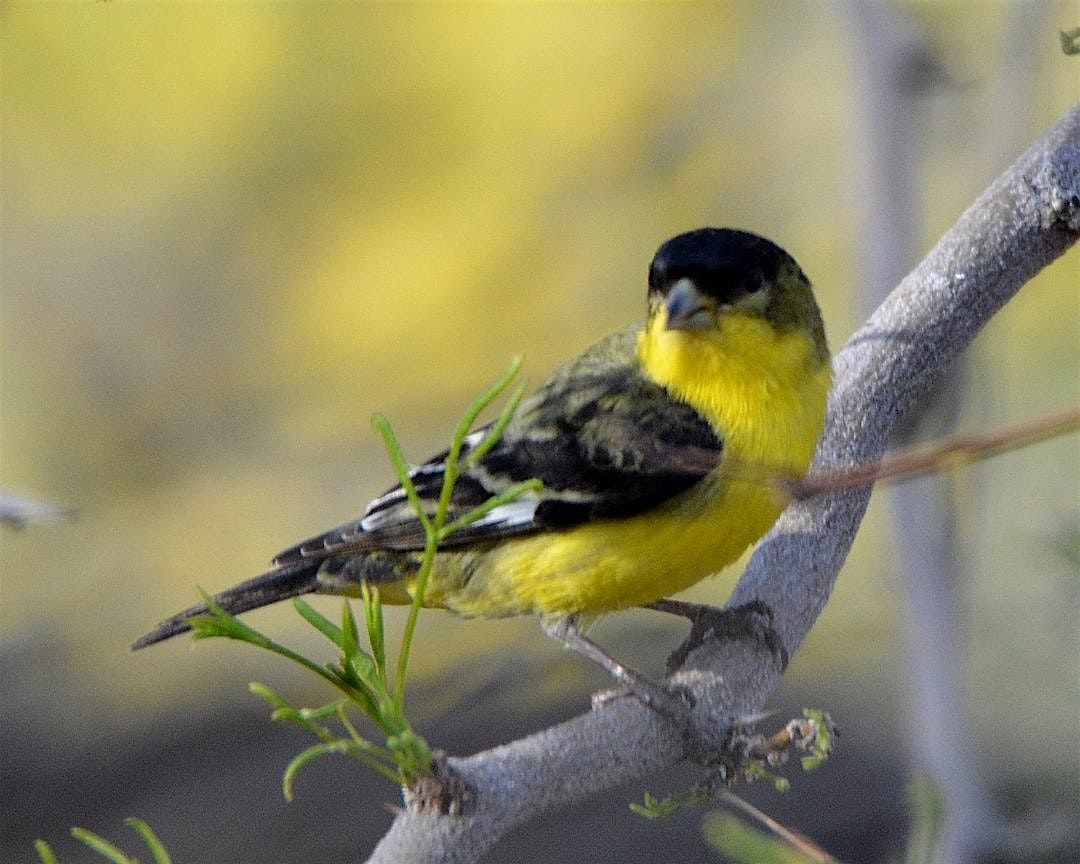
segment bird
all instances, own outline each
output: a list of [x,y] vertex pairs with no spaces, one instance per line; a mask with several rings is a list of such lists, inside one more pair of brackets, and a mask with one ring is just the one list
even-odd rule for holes
[[[448,520],[453,520],[523,480],[539,480],[525,493],[451,533],[437,550],[423,603],[474,618],[538,615],[545,630],[605,666],[618,678],[626,671],[584,636],[584,622],[636,605],[663,608],[669,597],[724,569],[770,529],[786,503],[765,477],[805,475],[823,428],[832,367],[822,317],[809,281],[792,256],[768,239],[741,229],[705,227],[679,234],[660,245],[648,269],[645,319],[603,338],[557,370],[518,407],[495,444],[473,461],[468,454],[483,445],[489,426],[470,432],[461,448],[463,470],[453,488]],[[272,569],[211,597],[215,604],[233,615],[304,594],[358,595],[362,584],[377,586],[382,603],[410,604],[427,537],[405,490],[399,484],[370,502],[361,516],[282,551],[272,560]],[[409,475],[422,507],[433,514],[442,488],[447,452],[410,469]],[[191,629],[190,618],[209,612],[201,603],[168,618],[132,645],[140,649]]]

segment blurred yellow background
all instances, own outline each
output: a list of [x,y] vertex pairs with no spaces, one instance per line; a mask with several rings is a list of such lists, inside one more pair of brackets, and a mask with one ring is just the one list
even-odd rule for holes
[[[208,748],[253,744],[266,794],[263,815],[317,857],[370,845],[277,798],[277,772],[308,740],[271,725],[244,686],[256,676],[313,705],[327,694],[266,658],[228,644],[175,642],[132,656],[126,645],[166,614],[261,569],[278,549],[355,515],[392,477],[368,417],[384,411],[415,461],[444,446],[462,408],[521,351],[533,382],[596,338],[643,314],[646,269],[655,247],[673,233],[710,223],[760,231],[790,250],[816,284],[834,350],[854,331],[860,252],[854,208],[853,41],[841,7],[818,4],[86,4],[8,4],[0,8],[3,95],[0,451],[3,489],[78,509],[72,523],[0,530],[1,858],[31,861],[31,838],[45,835],[73,862],[85,854],[61,841],[73,822],[116,836],[122,815],[145,816],[187,860],[270,860],[234,845],[249,831],[291,848],[248,813],[224,817],[234,786],[215,787],[212,767],[176,794],[169,778]],[[1076,730],[1077,575],[1056,547],[1077,516],[1080,453],[1075,438],[1013,454],[965,472],[963,518],[968,559],[963,631],[979,745],[994,777],[1060,775],[1060,741]],[[506,739],[459,721],[462,702],[506,684],[515,696],[500,709],[530,727],[583,709],[601,679],[546,641],[532,621],[464,622],[436,612],[423,616],[415,664],[424,721],[459,735],[448,748],[460,754]],[[786,687],[824,697],[857,742],[900,720],[902,664],[892,640],[898,605],[890,579],[885,494],[879,496],[829,608],[793,666]],[[923,181],[925,250],[1007,162],[987,163],[982,147],[1012,6],[987,2],[902,6],[938,48],[956,84],[927,97]],[[986,428],[1080,402],[1078,258],[1075,250],[1025,288],[977,341],[961,428]],[[1080,24],[1074,3],[1040,4],[1031,93],[1012,112],[1023,141],[1032,140],[1077,99],[1080,59],[1062,55],[1055,31]],[[676,624],[634,612],[600,624],[598,636],[655,671],[681,634]],[[319,639],[286,607],[252,615],[255,625],[315,650]],[[347,765],[337,797],[382,782]],[[698,586],[694,598],[721,603],[732,578]],[[389,817],[373,809],[374,837]],[[319,785],[317,767],[297,794]]]

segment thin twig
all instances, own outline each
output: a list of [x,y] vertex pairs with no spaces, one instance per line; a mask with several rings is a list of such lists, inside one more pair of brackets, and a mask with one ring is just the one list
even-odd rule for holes
[[720,790],[717,796],[719,800],[740,811],[761,824],[778,837],[806,856],[821,864],[839,864],[836,859],[804,835],[786,827],[758,808],[728,790]]

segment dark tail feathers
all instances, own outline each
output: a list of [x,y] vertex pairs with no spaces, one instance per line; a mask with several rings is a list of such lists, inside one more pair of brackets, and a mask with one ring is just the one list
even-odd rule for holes
[[[274,603],[281,600],[314,592],[318,586],[317,572],[321,562],[317,560],[296,562],[260,575],[232,587],[213,597],[213,602],[231,614],[237,614]],[[189,618],[207,613],[208,609],[205,604],[198,604],[163,621],[152,631],[136,640],[132,645],[132,650],[137,650],[190,630]]]

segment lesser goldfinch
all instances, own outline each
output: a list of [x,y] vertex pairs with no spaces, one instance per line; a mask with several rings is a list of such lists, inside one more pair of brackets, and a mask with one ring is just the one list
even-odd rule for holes
[[[771,527],[784,503],[763,477],[768,472],[803,475],[821,432],[832,371],[822,320],[809,282],[793,258],[767,239],[739,230],[703,228],[676,236],[660,246],[649,267],[646,320],[608,336],[559,369],[520,407],[495,446],[461,475],[453,491],[451,520],[520,481],[538,477],[543,487],[500,507],[451,535],[437,553],[424,604],[484,618],[534,613],[550,627],[662,599],[726,567]],[[238,613],[306,593],[357,594],[361,582],[377,585],[383,602],[408,603],[419,567],[426,536],[401,486],[371,501],[363,516],[278,554],[271,570],[212,598],[228,612]],[[413,469],[410,475],[424,505],[434,511],[444,478],[445,453]],[[208,611],[202,604],[171,617],[134,644],[137,649],[190,629],[188,619]],[[483,429],[466,439],[463,457],[482,439]]]

